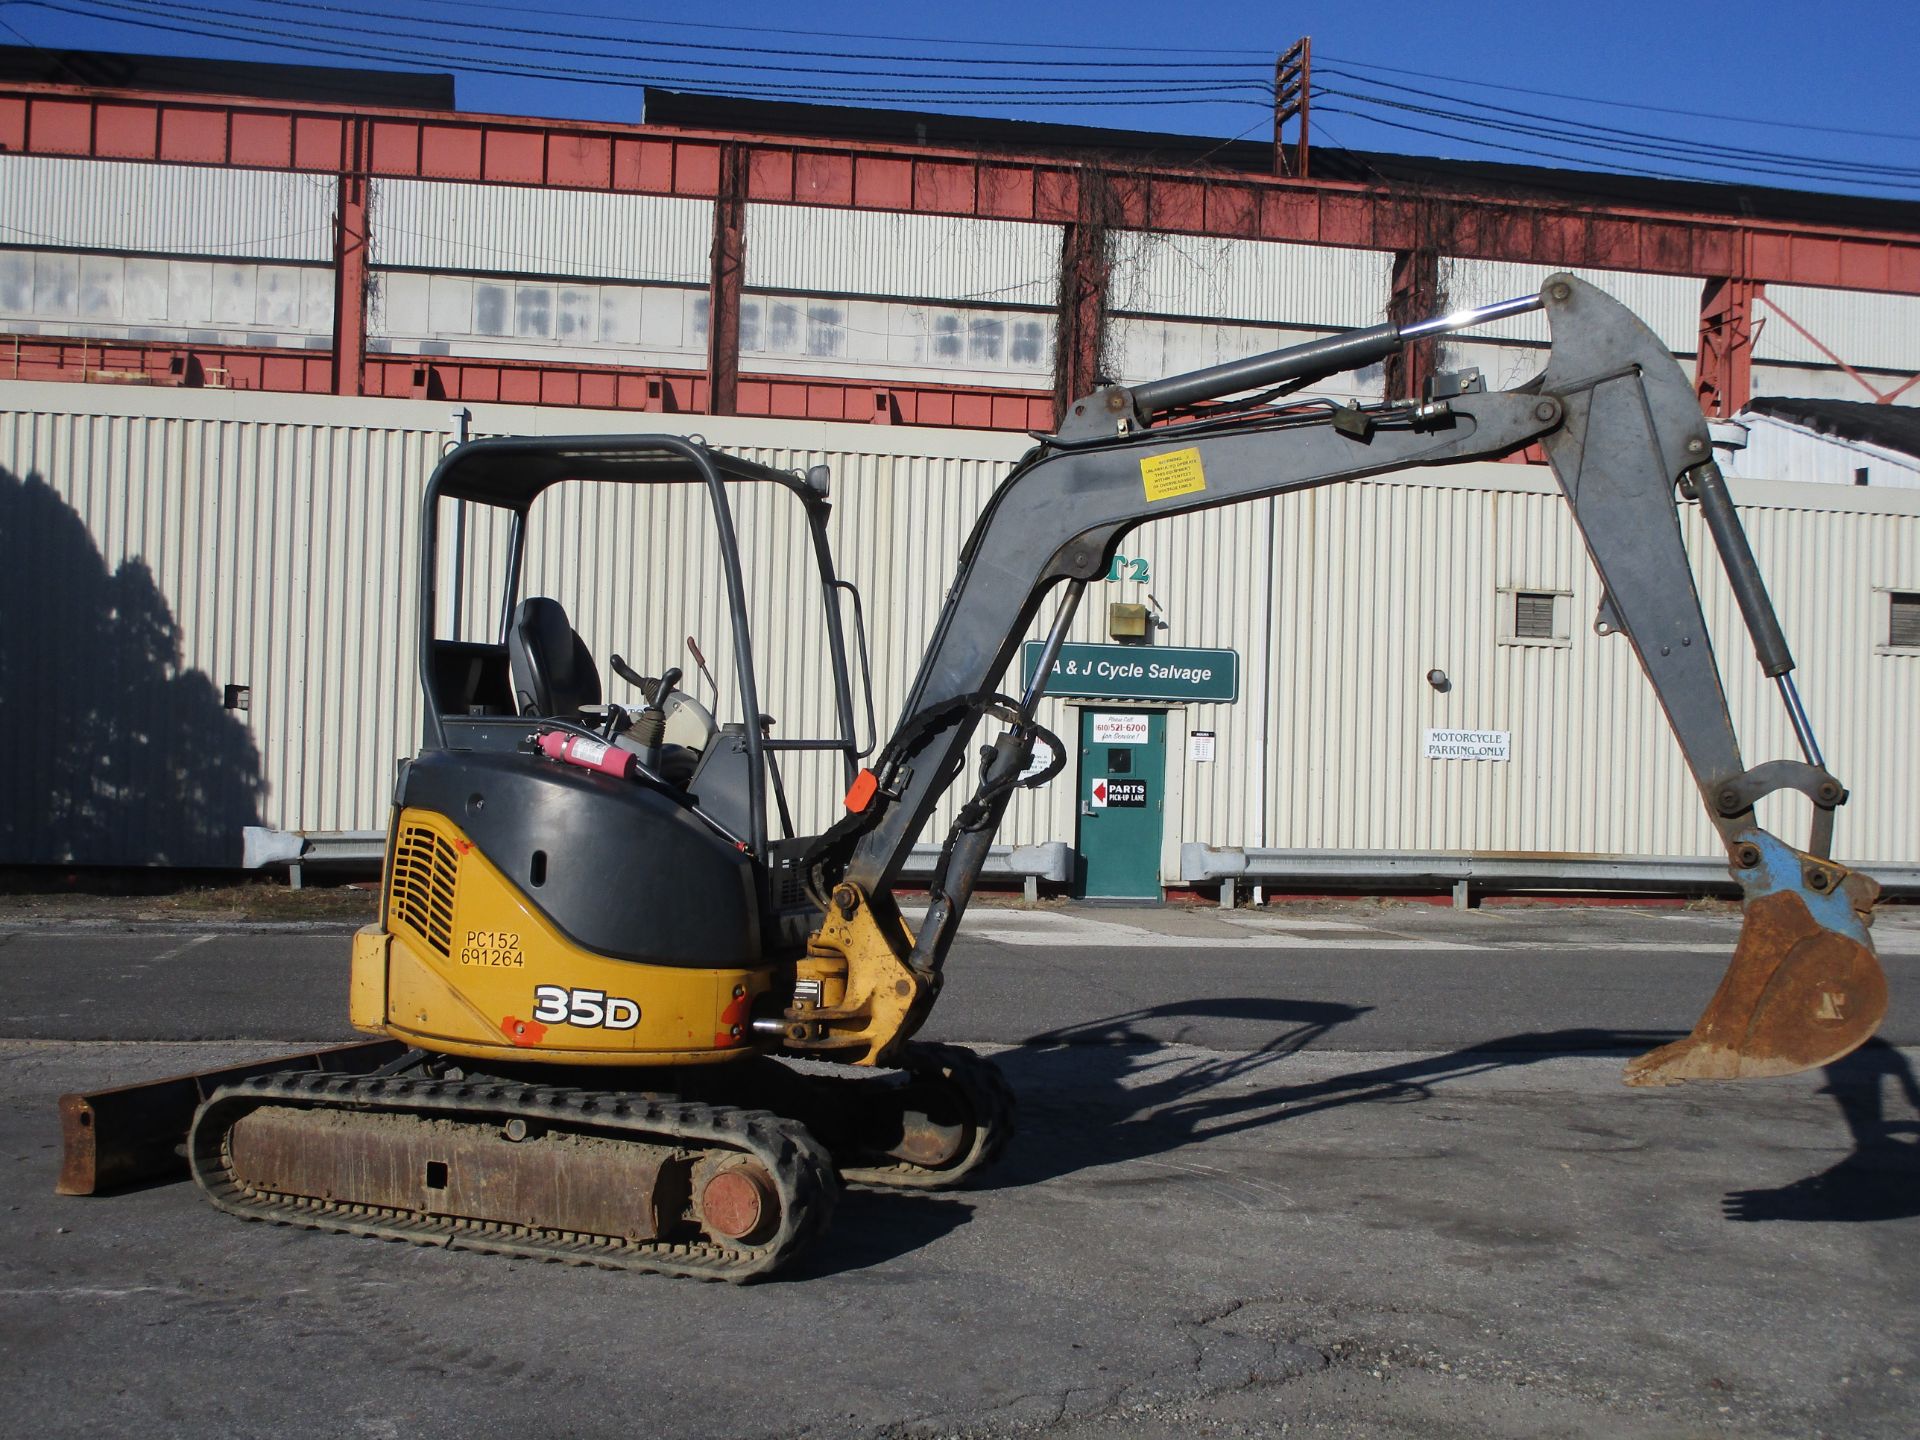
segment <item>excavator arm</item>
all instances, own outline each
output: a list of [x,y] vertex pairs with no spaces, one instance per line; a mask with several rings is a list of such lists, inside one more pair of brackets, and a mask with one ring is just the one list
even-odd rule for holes
[[[823,837],[810,861],[827,912],[801,973],[828,981],[836,1004],[792,1007],[783,1021],[786,1048],[879,1064],[922,1022],[995,831],[1041,735],[1034,712],[1085,585],[1105,573],[1122,538],[1149,520],[1420,466],[1499,457],[1535,442],[1544,447],[1605,588],[1596,628],[1628,637],[1665,711],[1745,895],[1745,924],[1728,974],[1693,1034],[1630,1065],[1632,1084],[1782,1074],[1829,1062],[1868,1039],[1885,1011],[1885,985],[1866,930],[1877,887],[1829,859],[1833,812],[1847,794],[1825,766],[1791,679],[1792,659],[1717,467],[1691,385],[1659,340],[1626,308],[1573,276],[1553,275],[1539,295],[1408,326],[1385,325],[1134,388],[1108,386],[1074,404],[1062,429],[1029,454],[998,489],[971,535],[895,735],[849,793],[848,815]],[[1515,390],[1367,407],[1284,403],[1194,413],[1205,402],[1271,385],[1286,390],[1381,359],[1404,342],[1535,309],[1547,312],[1553,345],[1543,374]],[[1804,758],[1744,765],[1681,534],[1676,497],[1698,498],[1765,672],[1780,685]],[[890,887],[941,796],[967,769],[970,742],[987,716],[1006,728],[979,752],[977,786],[946,841],[917,936],[902,919]],[[1804,850],[1757,827],[1754,803],[1781,788],[1805,793],[1816,817]],[[1060,595],[1036,677],[1019,698],[992,693],[1050,594]]]

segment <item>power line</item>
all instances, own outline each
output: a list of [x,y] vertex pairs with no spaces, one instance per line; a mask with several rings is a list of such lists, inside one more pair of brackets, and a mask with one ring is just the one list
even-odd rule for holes
[[[1694,142],[1674,141],[1658,137],[1642,138],[1620,131],[1591,136],[1543,125],[1489,118],[1329,88],[1325,94],[1468,126],[1544,140],[1583,149],[1695,164],[1702,167],[1781,178],[1835,182],[1847,180],[1880,184],[1893,188],[1917,188],[1905,180],[1920,178],[1920,172],[1904,167],[1870,167],[1762,152],[1735,151],[1718,146],[1719,154],[1708,153]],[[1834,175],[1833,165],[1856,173]]]
[[[1454,141],[1461,141],[1511,153],[1549,159],[1564,165],[1574,158],[1561,153],[1503,143],[1482,138],[1461,136],[1455,133],[1372,115],[1336,105],[1315,108],[1314,114],[1330,113],[1396,129]],[[1659,179],[1691,178],[1675,176],[1670,173],[1623,165],[1614,167],[1615,172]]]
[[[1466,101],[1440,92],[1415,87],[1388,86],[1401,93],[1470,106],[1476,110],[1517,117],[1523,120],[1568,126],[1607,138],[1620,138],[1672,146],[1711,155],[1809,164],[1822,167],[1920,176],[1920,168],[1882,165],[1768,149],[1761,150],[1682,138],[1527,111],[1481,102]],[[1362,101],[1392,105],[1398,103],[1369,94],[1328,89],[1327,93]],[[1360,81],[1365,79],[1332,66],[1321,71]]]
[[[1786,121],[1580,95],[1388,66],[1326,54],[1323,63],[1432,80],[1452,84],[1616,108],[1792,130],[1798,132],[1810,131],[1850,136],[1920,142],[1920,134],[1830,126],[1798,120]],[[438,4],[453,0],[437,0]]]
[[[1106,90],[1085,92],[1077,99],[1031,99],[1027,90],[1003,92],[1005,99],[976,86],[937,90],[879,89],[855,86],[811,86],[788,82],[756,86],[755,97],[811,101],[842,100],[870,103],[910,97],[922,103],[969,105],[993,97],[998,108],[1078,108],[1109,103],[1126,107],[1207,105],[1268,106],[1269,100],[1236,99],[1216,86],[1205,86],[1205,92],[1170,99],[1163,84],[1148,92]],[[162,19],[131,17],[51,0],[13,0],[61,14],[206,39],[231,39],[236,30],[262,37],[252,42],[264,48],[332,57],[417,62],[419,52],[227,23],[217,26],[186,20],[174,24]],[[740,89],[653,75],[636,76],[548,64],[508,65],[443,54],[440,62],[460,73],[627,89],[668,85],[688,93],[740,99]],[[88,0],[92,6],[108,4],[111,0]]]
[[[1480,135],[1466,135],[1330,104],[1326,111],[1401,130],[1551,160],[1557,163],[1591,167],[1598,163],[1590,157],[1496,141]],[[1493,128],[1504,132],[1551,140],[1560,138],[1556,132],[1487,121],[1458,120],[1449,114],[1402,106],[1439,119]],[[1778,179],[1832,178],[1808,175],[1805,171],[1771,169],[1758,165],[1695,161],[1721,169]],[[1679,180],[1700,180],[1699,176],[1633,166],[1610,159],[1604,162],[1609,170],[1660,179]],[[1573,139],[1568,144],[1656,159],[1662,158],[1659,152],[1602,142]],[[1887,179],[1872,182],[1888,189],[1920,191],[1920,184]]]
[[[419,65],[419,41],[441,46],[434,58],[460,73],[623,89],[657,85],[713,97],[739,95],[743,79],[757,97],[798,101],[998,110],[1207,106],[1265,110],[1273,103],[1271,78],[1236,80],[1252,63],[1006,58],[977,55],[933,56],[663,39],[630,33],[647,26],[679,29],[963,46],[969,42],[770,27],[742,27],[678,21],[625,21],[621,30],[535,28],[465,19],[424,30],[408,27],[409,18],[334,0],[250,0],[258,9],[239,10],[184,0],[0,0],[93,20],[203,39],[227,39],[295,53]],[[1318,73],[1381,89],[1316,86],[1314,94],[1362,108],[1321,105],[1322,112],[1495,151],[1658,178],[1700,178],[1627,164],[1621,158],[1775,180],[1913,190],[1920,168],[1743,147],[1525,110],[1356,73],[1374,71],[1567,101],[1674,114],[1692,113],[1331,58]],[[471,11],[526,13],[521,7],[489,0],[426,0]],[[1187,56],[1268,53],[1195,49],[1164,52]],[[1138,54],[1123,47],[1060,46],[1081,52]],[[1480,131],[1541,142],[1540,147],[1503,142]],[[1828,133],[1909,137],[1804,125]],[[1785,125],[1746,117],[1721,116],[1735,123]],[[1383,109],[1437,123],[1390,119]],[[819,63],[829,60],[870,62],[859,67]],[[352,19],[345,24],[286,11]],[[633,52],[609,57],[606,46]]]
[[[1032,49],[1031,41],[961,40],[930,36],[880,34],[676,21],[651,17],[628,22],[636,25],[757,34],[787,35],[821,39],[859,39],[918,45],[962,46],[971,48]],[[1266,49],[1184,48],[1155,44],[1154,49],[1161,54],[1220,55],[1242,55],[1270,64],[1274,51]],[[524,4],[489,3],[485,0],[424,0],[424,4],[436,4],[466,11],[478,10],[525,14]],[[1115,45],[1072,44],[1047,40],[1044,48],[1084,52],[1138,54],[1141,47],[1137,44]],[[577,12],[581,19],[629,20],[627,16]]]
[[[641,38],[601,31],[557,29],[550,26],[532,27],[462,21],[452,28],[517,36],[584,40],[639,49],[667,49],[725,54],[804,56],[809,60],[846,59],[906,63],[927,62],[926,56],[852,51],[816,50]],[[1118,70],[1164,72],[1173,68],[1163,61],[1081,61],[1042,59],[1000,59],[989,57],[959,57],[931,62],[939,64],[1046,70]],[[362,21],[394,22],[404,19],[386,12],[317,0],[252,0],[253,4],[349,16]],[[1251,72],[1264,77],[1266,65],[1247,62],[1185,62],[1182,71],[1227,71],[1243,75]],[[826,70],[816,65],[798,66],[739,66],[735,68],[811,71],[817,73],[900,75],[901,71]],[[185,9],[218,15],[228,11],[195,5],[163,5],[159,8]],[[941,72],[908,72],[904,78],[953,78]],[[409,31],[384,30],[379,33],[426,39],[438,37]],[[343,29],[320,22],[306,22],[313,28]]]
[[[760,93],[793,98],[840,98],[871,101],[879,94],[967,103],[986,98],[1017,106],[1077,106],[1106,102],[1140,105],[1210,103],[1267,104],[1265,88],[1212,81],[1161,81],[1150,90],[1124,89],[1090,79],[1080,82],[1100,89],[1070,92],[1084,99],[1034,100],[1029,89],[995,91],[972,83],[953,88],[891,86],[810,85],[790,80],[759,86]],[[220,25],[176,17],[178,24],[127,12],[135,8],[114,0],[85,0],[77,7],[46,0],[21,0],[41,8],[83,17],[205,38],[232,38],[234,31],[260,37],[258,44],[301,52],[408,61],[416,60],[418,52],[311,32],[342,30],[330,24],[278,30],[226,21]],[[442,53],[442,62],[466,72],[632,88],[644,84],[690,86],[666,73],[691,67],[696,62],[664,62],[653,75],[642,77],[544,62],[523,64],[479,63],[464,56]],[[580,56],[589,54],[562,47],[504,46],[490,42],[444,42],[474,48]],[[409,32],[354,32],[384,39],[434,39]],[[705,94],[738,95],[738,88],[714,88],[709,80]],[[749,66],[704,64],[699,69],[719,68],[734,73]],[[845,71],[855,77],[893,78],[881,72]],[[1233,99],[1235,92],[1259,92],[1262,100]],[[821,74],[820,67],[765,67]],[[1166,98],[1169,90],[1192,92],[1183,98]],[[177,8],[206,13],[206,7],[185,6]]]
[[[515,55],[534,53],[605,62],[604,51],[521,40],[515,43],[478,39],[457,38],[416,30],[342,25],[325,21],[289,20],[234,11],[231,7],[201,5],[182,0],[85,0],[91,6],[130,15],[159,15],[175,19],[196,15],[214,17],[225,29],[273,38],[290,28],[302,38],[365,37],[383,40],[414,40]],[[772,74],[835,75],[862,79],[971,81],[977,78],[964,73],[859,69],[811,64],[790,64],[636,56],[631,59],[691,71],[718,71],[731,75],[754,71]],[[1156,82],[1156,91],[1167,89],[1235,88],[1229,80],[1195,77],[1172,77]],[[1088,76],[1064,77],[1049,83],[1111,87],[1112,80]],[[273,4],[291,4],[349,14],[360,13],[306,0],[266,0]],[[251,26],[235,22],[236,12],[265,23]],[[1265,84],[1253,86],[1263,94],[1270,88]],[[410,59],[416,51],[395,52]],[[587,36],[605,43],[612,37]],[[203,20],[189,23],[208,24],[213,21]],[[479,27],[496,31],[505,27]],[[972,88],[963,93],[981,93]],[[511,31],[522,36],[531,32]],[[794,88],[816,88],[796,84]],[[1025,77],[1004,77],[1010,81]]]

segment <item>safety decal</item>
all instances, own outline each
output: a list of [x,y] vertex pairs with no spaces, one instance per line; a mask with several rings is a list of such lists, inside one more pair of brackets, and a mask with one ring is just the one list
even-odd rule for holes
[[1206,486],[1203,464],[1198,448],[1188,448],[1159,455],[1143,457],[1140,461],[1145,497],[1151,503],[1205,490]]

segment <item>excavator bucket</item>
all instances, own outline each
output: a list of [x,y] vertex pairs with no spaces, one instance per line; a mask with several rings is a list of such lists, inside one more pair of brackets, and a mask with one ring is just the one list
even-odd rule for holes
[[1757,862],[1735,874],[1747,889],[1743,927],[1729,969],[1690,1035],[1630,1061],[1624,1078],[1630,1086],[1661,1086],[1696,1080],[1754,1079],[1789,1074],[1828,1064],[1850,1053],[1873,1035],[1887,1009],[1887,984],[1865,928],[1879,888],[1871,879],[1792,849],[1765,832],[1755,832],[1735,852]]

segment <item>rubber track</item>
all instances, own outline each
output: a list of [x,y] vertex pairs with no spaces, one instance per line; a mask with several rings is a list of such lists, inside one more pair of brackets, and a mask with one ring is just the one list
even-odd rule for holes
[[[577,1264],[739,1282],[772,1273],[806,1249],[826,1230],[838,1191],[832,1161],[803,1125],[768,1113],[698,1103],[509,1083],[286,1074],[261,1076],[221,1088],[201,1107],[188,1140],[188,1157],[196,1182],[216,1207],[239,1216],[379,1238]],[[640,1241],[551,1228],[432,1215],[408,1210],[254,1191],[235,1178],[227,1166],[224,1135],[249,1110],[281,1103],[308,1108],[393,1113],[494,1123],[516,1117],[687,1149],[709,1148],[752,1155],[764,1164],[778,1187],[782,1218],[776,1235],[758,1246],[737,1247],[708,1242]]]
[[956,1163],[935,1169],[899,1160],[871,1166],[842,1166],[839,1173],[844,1182],[893,1189],[928,1190],[957,1188],[1000,1159],[1015,1129],[1015,1097],[997,1064],[964,1046],[916,1041],[907,1046],[902,1068],[912,1075],[943,1075],[959,1089],[975,1116],[974,1142],[969,1152]]

